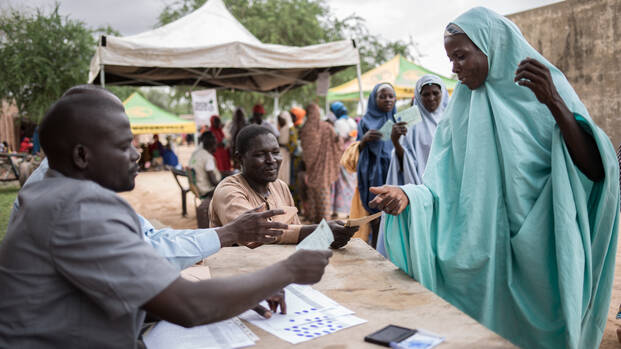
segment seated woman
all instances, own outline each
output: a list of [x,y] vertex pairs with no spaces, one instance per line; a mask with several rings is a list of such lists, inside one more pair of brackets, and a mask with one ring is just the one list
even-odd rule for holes
[[607,135],[597,126],[563,74],[528,44],[516,26],[507,19],[487,9],[475,7],[447,26],[444,42],[447,54],[460,81],[438,126],[421,185],[387,186],[370,189],[377,195],[372,204],[386,212],[385,241],[387,253],[395,264],[424,285],[474,318],[520,347],[531,348],[597,348],[601,340],[608,312],[614,273],[619,207],[619,168],[613,147]]
[[[241,173],[227,177],[216,188],[209,210],[210,226],[215,227],[223,225],[231,221],[244,212],[264,204],[266,209],[272,209],[294,207],[293,198],[286,183],[278,179],[279,168],[282,161],[279,145],[275,135],[269,129],[256,125],[249,125],[241,130],[237,136],[235,156],[241,164]],[[291,224],[296,227],[284,233],[278,243],[299,243],[315,229],[317,225],[300,225],[300,221],[297,215],[293,214],[289,220],[281,223]],[[358,227],[345,227],[341,221],[330,221],[329,225],[334,235],[334,242],[331,248],[339,248],[345,246]]]

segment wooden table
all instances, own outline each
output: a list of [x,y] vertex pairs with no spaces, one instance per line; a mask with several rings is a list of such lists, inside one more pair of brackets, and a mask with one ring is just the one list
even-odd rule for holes
[[[499,336],[425,288],[391,263],[360,239],[353,239],[346,247],[335,252],[321,281],[313,287],[339,303],[355,312],[355,315],[369,322],[295,345],[296,348],[319,348],[332,349],[361,348],[378,349],[382,347],[362,341],[365,336],[389,324],[413,328],[420,328],[440,334],[447,339],[438,348],[501,348],[514,347],[511,343]],[[295,245],[265,245],[253,250],[241,247],[224,248],[203,262],[209,266],[213,277],[222,277],[252,272],[286,258],[295,251]],[[246,323],[261,339],[256,344],[255,348],[287,348],[295,346],[250,324]]]

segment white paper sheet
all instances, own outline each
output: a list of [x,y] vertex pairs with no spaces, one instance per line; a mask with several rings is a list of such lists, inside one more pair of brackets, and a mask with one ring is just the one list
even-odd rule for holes
[[257,336],[237,318],[231,319],[207,325],[204,325],[191,328],[185,328],[165,321],[161,321],[144,336],[144,342],[148,349],[168,349],[172,348],[181,349],[241,348],[254,345],[254,340]]
[[331,245],[334,240],[333,233],[324,218],[322,220],[315,230],[303,240],[296,245],[296,250],[304,249],[309,250],[329,250]]
[[391,139],[392,128],[394,124],[395,123],[391,120],[387,120],[383,125],[378,131],[382,133],[382,140],[386,141]]
[[420,112],[417,106],[414,106],[395,114],[395,120],[398,122],[406,122],[406,127],[409,128],[413,125],[423,120],[422,119]]
[[253,311],[247,311],[239,317],[282,339],[294,344],[309,340],[366,322],[367,321],[352,315],[353,311],[342,306],[320,292],[308,286],[296,285],[290,285],[285,288],[285,294],[287,305],[287,314],[273,314],[269,320],[260,316]]

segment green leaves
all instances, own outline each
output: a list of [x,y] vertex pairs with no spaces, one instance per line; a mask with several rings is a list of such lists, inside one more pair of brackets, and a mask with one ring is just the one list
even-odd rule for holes
[[95,42],[91,30],[86,27],[84,23],[61,16],[58,12],[59,4],[48,14],[38,9],[31,13],[12,10],[0,14],[0,98],[15,101],[21,117],[27,117],[37,123],[53,102],[60,97],[65,90],[77,84],[86,83],[90,60],[94,52]]

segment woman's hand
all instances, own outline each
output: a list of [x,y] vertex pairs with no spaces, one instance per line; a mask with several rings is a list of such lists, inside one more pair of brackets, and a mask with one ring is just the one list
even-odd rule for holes
[[528,87],[535,95],[539,102],[548,106],[561,99],[555,86],[549,69],[543,63],[531,58],[525,58],[518,66],[514,80],[516,82],[521,86]]
[[605,174],[602,160],[594,138],[581,127],[576,120],[571,110],[567,106],[558,92],[555,86],[549,69],[542,63],[532,58],[528,58],[519,63],[514,80],[521,86],[528,87],[535,95],[538,101],[547,106],[555,120],[560,130],[571,157],[576,166],[592,181],[599,181],[603,179]]
[[382,138],[382,133],[376,130],[368,130],[364,135],[361,140],[359,144],[359,148],[362,149],[365,147],[368,142],[371,142],[379,140]]
[[400,187],[396,186],[385,185],[380,187],[370,187],[369,191],[377,196],[373,200],[368,203],[370,207],[380,210],[392,215],[399,215],[409,205],[409,199],[405,193]]
[[399,142],[400,137],[406,134],[407,132],[406,122],[398,122],[393,125],[391,135],[391,140],[395,146],[400,143]]
[[333,233],[334,238],[334,242],[329,246],[334,249],[338,249],[346,245],[358,229],[360,227],[354,226],[356,227],[346,227],[344,222],[338,220],[334,221],[329,221],[328,224]]
[[391,139],[394,146],[397,157],[401,168],[403,167],[403,156],[404,150],[399,141],[400,137],[406,134],[407,132],[406,122],[398,122],[393,125],[391,135]]

